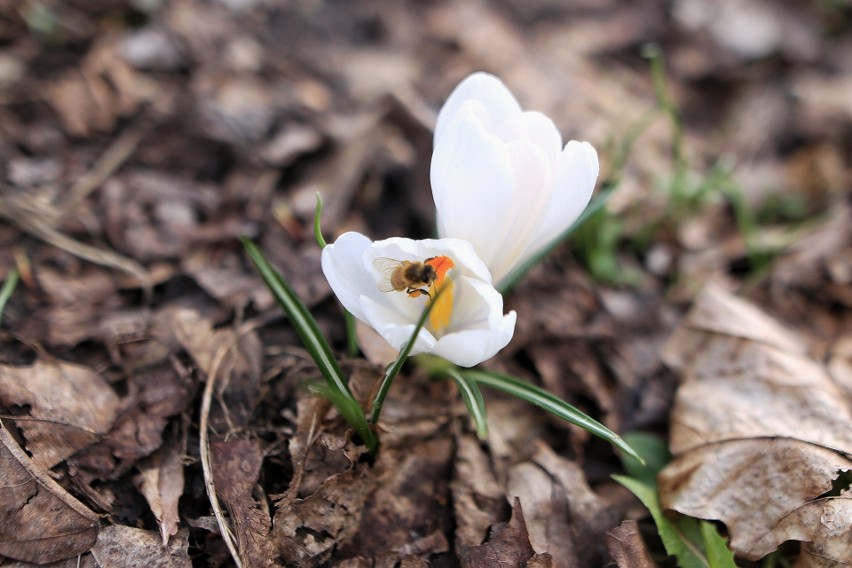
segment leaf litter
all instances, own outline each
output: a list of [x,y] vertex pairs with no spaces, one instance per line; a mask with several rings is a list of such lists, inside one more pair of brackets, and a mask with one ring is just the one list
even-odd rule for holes
[[[325,231],[330,238],[352,228],[376,236],[431,237],[434,223],[428,178],[433,114],[456,81],[474,69],[492,70],[511,86],[526,107],[544,111],[571,137],[592,141],[603,161],[601,183],[619,181],[600,232],[561,247],[505,298],[520,315],[515,339],[488,367],[541,384],[619,432],[641,429],[669,434],[674,460],[659,480],[664,506],[697,517],[721,521],[740,562],[753,562],[778,547],[799,566],[828,566],[848,555],[850,406],[848,143],[849,15],[845,7],[732,3],[587,1],[571,6],[550,2],[271,3],[262,1],[26,3],[0,25],[0,275],[21,267],[21,280],[3,314],[0,359],[0,412],[3,422],[0,565],[131,566],[140,559],[156,566],[233,565],[214,517],[199,457],[199,414],[205,385],[215,371],[208,430],[213,484],[242,565],[353,566],[491,566],[501,562],[533,566],[644,566],[665,560],[645,512],[609,475],[622,469],[610,448],[518,401],[488,392],[489,441],[478,442],[452,384],[430,382],[412,367],[393,387],[380,428],[383,450],[371,463],[335,412],[300,388],[318,374],[243,256],[236,237],[251,235],[281,269],[342,355],[346,341],[340,311],[330,297],[309,232],[316,191],[326,199]],[[672,206],[674,164],[671,127],[662,116],[641,45],[650,40],[662,44],[672,96],[681,112],[689,186],[727,163],[731,172],[685,210]],[[367,401],[389,357],[380,341],[364,338],[366,361],[343,361],[358,399]],[[632,285],[597,283],[587,269],[607,238],[614,243],[612,266],[638,276]],[[639,136],[621,170],[615,157],[628,132],[648,116],[658,117]],[[731,186],[741,192],[749,218],[736,208]],[[32,535],[46,536],[52,546],[33,546]]]

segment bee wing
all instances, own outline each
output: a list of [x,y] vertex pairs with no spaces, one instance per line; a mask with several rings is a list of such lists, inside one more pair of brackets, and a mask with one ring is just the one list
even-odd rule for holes
[[394,272],[402,263],[402,261],[385,257],[379,257],[373,260],[373,265],[382,276],[382,278],[377,285],[379,290],[383,292],[391,292],[398,289],[392,284],[391,278]]

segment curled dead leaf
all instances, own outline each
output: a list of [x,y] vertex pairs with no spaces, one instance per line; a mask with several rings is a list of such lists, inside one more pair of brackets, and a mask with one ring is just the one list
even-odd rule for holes
[[22,561],[42,564],[70,558],[88,551],[96,541],[98,534],[98,517],[68,493],[22,450],[2,421],[0,421],[0,489],[0,555]]
[[[852,531],[841,535],[817,521],[825,497],[842,471],[852,471],[852,414],[849,401],[823,366],[807,356],[802,340],[751,304],[737,298],[713,284],[707,287],[663,351],[666,362],[682,376],[672,416],[671,447],[676,458],[658,476],[662,506],[694,517],[721,520],[729,530],[731,549],[748,560],[758,560],[789,539],[804,541],[803,551],[818,551],[822,563],[808,565],[833,566],[832,562],[852,558]],[[845,499],[830,500],[832,511],[848,511]]]

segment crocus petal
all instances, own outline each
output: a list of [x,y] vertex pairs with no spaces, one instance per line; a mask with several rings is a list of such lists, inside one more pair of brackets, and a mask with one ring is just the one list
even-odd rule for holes
[[355,232],[347,232],[340,236],[335,242],[324,247],[321,256],[321,263],[322,269],[334,293],[346,309],[358,319],[364,320],[365,316],[361,308],[360,296],[364,295],[368,289],[373,289],[377,292],[374,279],[363,263],[363,253],[371,246],[371,241],[365,236]]
[[441,277],[452,279],[454,293],[450,305],[444,306],[448,321],[436,328],[422,327],[410,353],[435,353],[440,342],[440,353],[456,364],[471,366],[491,357],[510,341],[514,329],[515,313],[504,316],[502,297],[491,284],[491,276],[486,265],[477,255],[472,244],[459,239],[415,240],[394,238],[372,243],[365,237],[356,233],[345,233],[333,244],[324,248],[322,259],[323,270],[334,292],[349,311],[359,319],[374,328],[393,348],[400,349],[409,341],[430,299],[425,295],[412,297],[403,290],[381,291],[380,286],[386,277],[376,260],[424,262],[429,258],[445,256],[449,259],[442,264],[450,269],[446,272],[442,268]]
[[492,224],[490,232],[482,235],[476,240],[472,241],[476,247],[482,241],[490,242],[497,251],[496,256],[492,258],[489,267],[495,282],[500,282],[521,260],[521,256],[538,228],[545,209],[551,199],[552,183],[551,167],[544,150],[539,146],[527,140],[516,140],[506,145],[513,177],[514,190],[512,202],[504,212],[494,210],[495,220],[500,219],[499,224]]
[[[362,300],[366,323],[375,329],[393,348],[400,350],[410,339],[416,326],[416,321],[405,317],[397,311],[379,303],[365,296]],[[421,329],[409,355],[432,352],[436,343],[434,336],[425,327]]]
[[554,189],[544,216],[540,220],[539,228],[533,236],[526,256],[530,257],[574,223],[590,201],[599,171],[599,165],[596,151],[589,143],[572,140],[565,147],[559,158],[553,182]]
[[462,238],[471,242],[490,270],[495,283],[499,286],[512,272],[546,246],[572,224],[588,204],[598,173],[597,154],[588,143],[571,141],[563,147],[560,133],[549,118],[539,112],[522,112],[517,102],[498,79],[484,74],[473,74],[455,89],[440,112],[435,138],[431,175],[439,232],[442,237]]
[[431,178],[434,198],[438,212],[439,234],[473,242],[479,257],[490,267],[499,252],[500,243],[488,237],[497,228],[506,223],[505,215],[512,202],[514,191],[514,179],[508,154],[504,143],[495,135],[487,132],[477,117],[469,116],[449,127],[434,152],[431,167]]
[[460,298],[465,299],[454,314],[454,319],[464,323],[460,329],[447,334],[440,338],[432,349],[432,353],[440,356],[459,366],[470,367],[491,358],[507,345],[512,338],[516,321],[516,315],[514,311],[504,315],[502,296],[492,287],[480,281],[468,278],[459,279]]
[[545,152],[551,167],[555,167],[562,149],[562,137],[552,120],[540,112],[528,111],[509,117],[506,121],[499,124],[495,130],[499,137],[506,142],[511,142],[517,140],[526,140],[539,147]]
[[490,125],[495,125],[505,121],[508,117],[521,112],[521,107],[513,95],[497,77],[483,72],[479,72],[471,75],[459,83],[447,99],[439,113],[436,124],[434,137],[435,143],[442,137],[446,128],[456,113],[461,109],[465,102],[471,100],[480,102],[490,118]]

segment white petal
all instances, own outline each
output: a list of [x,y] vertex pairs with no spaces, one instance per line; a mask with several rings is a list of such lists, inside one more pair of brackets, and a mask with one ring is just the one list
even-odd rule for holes
[[[363,312],[366,317],[365,322],[376,330],[393,348],[400,350],[404,344],[409,341],[416,326],[416,320],[411,320],[398,312],[365,296],[361,298]],[[436,339],[427,329],[421,328],[414,346],[411,351],[411,355],[431,352],[436,344]]]
[[469,76],[457,85],[444,104],[438,115],[434,138],[436,144],[443,135],[446,128],[454,116],[462,107],[466,101],[471,100],[479,101],[486,109],[490,118],[490,124],[495,125],[504,121],[509,117],[520,112],[520,105],[511,93],[499,79],[492,75],[480,71]]
[[422,261],[434,256],[447,256],[454,260],[457,269],[480,280],[491,283],[491,276],[486,265],[477,255],[471,243],[460,239],[432,239],[416,240],[394,237],[374,242],[372,247],[366,251],[366,256],[371,262],[373,258],[386,257],[401,260],[413,260]]
[[514,312],[503,316],[503,297],[489,284],[470,278],[463,277],[457,280],[457,291],[456,305],[449,333],[439,338],[433,349],[433,353],[441,356],[458,365],[469,367],[491,358],[511,340],[514,330],[516,316]]
[[495,282],[499,283],[508,272],[519,263],[520,258],[529,247],[530,241],[538,231],[547,206],[551,200],[552,184],[551,166],[544,150],[538,145],[528,140],[521,139],[505,145],[510,158],[515,187],[513,199],[506,216],[499,225],[492,225],[492,237],[495,248],[499,251],[489,266]]
[[504,141],[509,142],[517,140],[527,140],[538,146],[545,152],[551,167],[555,168],[562,149],[562,137],[552,120],[540,112],[527,111],[513,116],[498,126],[496,132]]
[[516,313],[512,311],[501,318],[499,323],[487,329],[472,329],[449,334],[440,338],[432,350],[433,354],[440,356],[457,365],[464,367],[471,367],[492,357],[508,344],[512,337],[516,321]]
[[435,148],[431,166],[431,176],[433,195],[437,210],[440,236],[450,236],[471,242],[481,259],[490,267],[499,253],[499,243],[492,235],[508,222],[514,191],[514,177],[511,160],[503,143],[497,136],[486,131],[480,121],[474,117],[469,116],[449,127]]
[[589,143],[572,140],[565,147],[559,158],[559,162],[554,177],[552,195],[545,214],[525,256],[528,258],[533,255],[571,225],[579,216],[588,204],[594,189],[599,170],[599,165],[596,151]]
[[371,242],[367,237],[355,232],[347,232],[340,236],[335,242],[323,248],[321,259],[322,270],[334,293],[345,308],[357,318],[365,322],[365,315],[361,309],[360,296],[369,293],[370,288],[378,293],[373,277],[364,265],[363,258],[364,251],[370,247]]

